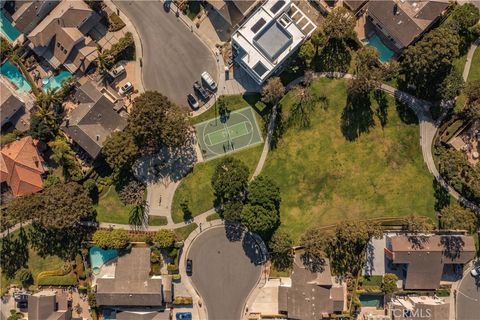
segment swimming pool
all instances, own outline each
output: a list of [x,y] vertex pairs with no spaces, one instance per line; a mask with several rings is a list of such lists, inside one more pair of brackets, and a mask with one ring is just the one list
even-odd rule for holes
[[89,253],[92,270],[94,274],[98,274],[99,271],[101,266],[110,260],[117,257],[118,255],[118,250],[114,249],[109,249],[105,250],[95,246],[90,248]]
[[56,89],[61,88],[62,79],[63,80],[71,76],[71,73],[67,71],[63,70],[58,74],[58,75],[42,79],[42,88],[45,92],[49,89]]
[[0,74],[6,78],[11,82],[17,87],[17,91],[22,92],[30,92],[32,89],[30,85],[23,75],[12,62],[8,61],[7,62],[3,64],[0,68]]
[[0,32],[5,38],[11,42],[12,42],[17,39],[20,35],[20,31],[15,28],[7,18],[2,10],[1,12],[0,10]]
[[362,40],[362,42],[377,49],[379,56],[381,62],[384,63],[391,59],[394,55],[395,53],[383,43],[378,35],[374,34],[373,36],[367,39]]
[[367,307],[371,307],[382,308],[383,306],[384,296],[379,294],[360,294],[359,299],[360,301],[362,306]]

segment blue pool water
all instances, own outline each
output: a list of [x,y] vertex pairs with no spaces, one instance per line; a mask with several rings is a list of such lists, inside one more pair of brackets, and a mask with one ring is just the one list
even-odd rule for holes
[[20,31],[15,28],[7,18],[2,10],[1,12],[0,10],[0,32],[5,38],[11,42],[18,38],[21,33],[20,32]]
[[118,250],[114,249],[109,249],[105,250],[95,246],[90,248],[89,253],[91,265],[92,269],[94,273],[98,273],[100,269],[101,266],[110,260],[117,257],[118,255]]
[[63,70],[57,75],[48,78],[44,78],[42,81],[42,88],[45,92],[49,89],[57,89],[61,88],[62,79],[63,80],[71,76],[71,73],[67,71]]
[[376,34],[371,37],[367,39],[362,40],[364,43],[377,49],[379,56],[381,62],[384,63],[391,59],[394,55],[395,53],[384,44],[381,40],[378,35],[377,36]]
[[360,294],[359,299],[360,301],[362,306],[367,307],[374,307],[379,308],[383,307],[383,303],[384,299],[383,300],[383,295],[373,294]]
[[14,64],[9,61],[5,62],[0,68],[0,74],[5,77],[17,87],[17,91],[22,92],[30,92],[31,90],[31,86],[22,74],[17,68]]

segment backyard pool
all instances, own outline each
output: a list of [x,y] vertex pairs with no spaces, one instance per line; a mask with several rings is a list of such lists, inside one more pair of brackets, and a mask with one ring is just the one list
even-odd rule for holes
[[95,246],[90,248],[89,253],[92,270],[94,274],[98,274],[99,271],[101,266],[110,260],[117,257],[118,255],[118,250],[114,249],[109,249],[105,250]]
[[31,90],[31,86],[14,64],[9,61],[5,62],[0,68],[0,74],[6,78],[11,82],[17,87],[17,91],[22,92],[30,92]]
[[63,80],[71,76],[71,73],[67,71],[63,70],[57,75],[42,79],[42,88],[45,92],[49,89],[57,89],[61,88],[62,79]]
[[381,40],[378,35],[374,34],[372,37],[362,40],[363,43],[367,45],[371,46],[377,49],[379,56],[381,62],[384,63],[391,59],[393,57],[395,53],[384,44]]
[[20,32],[20,31],[15,28],[7,18],[2,10],[1,12],[0,10],[0,32],[5,38],[11,42],[12,42],[18,38],[21,33]]
[[359,299],[361,303],[362,306],[366,307],[370,307],[383,308],[383,303],[384,299],[383,295],[375,294],[360,294]]

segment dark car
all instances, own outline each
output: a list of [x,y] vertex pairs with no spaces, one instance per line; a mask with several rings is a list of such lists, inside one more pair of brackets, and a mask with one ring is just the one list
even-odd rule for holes
[[183,312],[181,313],[177,313],[176,315],[176,319],[179,320],[191,320],[192,318],[192,313],[188,312]]
[[209,95],[207,92],[201,85],[197,80],[193,85],[194,90],[197,95],[201,100],[205,101],[209,99]]
[[199,108],[199,104],[198,102],[193,95],[189,94],[188,93],[187,100],[189,104],[192,109],[197,110]]
[[186,272],[188,276],[191,276],[193,271],[193,267],[192,263],[193,264],[191,259],[187,259],[186,266]]

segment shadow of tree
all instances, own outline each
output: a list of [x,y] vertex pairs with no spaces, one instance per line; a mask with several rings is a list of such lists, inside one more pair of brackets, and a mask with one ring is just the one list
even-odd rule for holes
[[14,236],[10,234],[2,239],[1,240],[0,261],[0,265],[4,274],[9,278],[14,278],[16,271],[23,267],[27,267],[28,260],[29,256],[28,249],[28,238],[24,229],[20,227],[18,236]]
[[441,210],[449,205],[451,200],[448,192],[434,177],[433,181],[433,185],[435,201],[434,208],[437,212]]
[[311,272],[323,272],[325,269],[326,263],[326,259],[322,256],[305,253],[300,256],[300,258],[305,268]]
[[422,249],[424,248],[424,244],[428,242],[430,236],[417,234],[412,234],[407,236],[408,241],[412,244],[412,248],[415,249]]
[[465,243],[462,237],[454,236],[442,236],[441,239],[441,243],[444,247],[444,253],[443,251],[444,256],[452,260],[452,261],[460,257],[462,251],[465,244]]
[[227,223],[226,222],[225,227],[226,236],[229,241],[238,241],[242,240],[242,238],[245,232],[246,231],[244,226],[238,223]]
[[371,108],[371,103],[369,95],[364,95],[349,93],[347,97],[347,103],[342,113],[341,120],[341,129],[342,133],[347,140],[352,141],[356,140],[361,134],[369,131],[369,129],[375,125],[373,117],[373,112]]
[[388,117],[388,102],[387,97],[385,92],[379,90],[375,90],[374,93],[374,98],[378,105],[376,110],[375,111],[378,118],[380,122],[382,128],[384,128],[387,123]]
[[248,232],[246,232],[242,240],[242,246],[244,251],[246,255],[254,265],[258,265],[262,263],[263,262],[261,249],[260,248],[258,244],[255,240],[253,236]]
[[343,40],[331,39],[317,56],[314,62],[316,71],[327,71],[344,72],[348,72],[348,71],[352,58],[349,47],[345,43]]
[[402,121],[406,124],[418,124],[418,119],[415,113],[409,106],[397,99],[395,99],[396,109],[397,113]]

